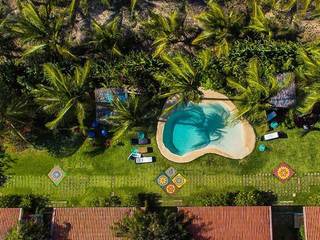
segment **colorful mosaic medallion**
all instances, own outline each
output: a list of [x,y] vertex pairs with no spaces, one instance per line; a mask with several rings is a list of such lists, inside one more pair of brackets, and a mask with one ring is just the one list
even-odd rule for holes
[[176,186],[173,184],[171,183],[167,185],[165,189],[168,194],[174,194],[176,191]]
[[187,181],[186,178],[179,173],[177,173],[176,169],[172,167],[170,167],[164,172],[160,173],[160,175],[156,178],[156,182],[166,193],[171,195],[172,194],[176,193],[179,189],[183,187],[183,186],[186,182]]
[[169,183],[169,179],[168,176],[167,176],[164,174],[160,174],[157,179],[157,183],[158,183],[160,187],[164,187]]
[[169,167],[165,172],[165,174],[171,178],[173,178],[177,173],[176,169],[172,167]]
[[291,178],[295,173],[294,171],[287,163],[283,162],[281,163],[280,163],[278,167],[276,167],[273,171],[274,176],[276,176],[281,182],[285,182]]
[[48,176],[55,185],[58,186],[65,176],[65,172],[58,166],[54,166],[56,167],[52,168],[48,175]]
[[172,179],[174,180],[172,180],[175,185],[179,188],[180,188],[186,183],[186,179],[180,174],[178,174]]

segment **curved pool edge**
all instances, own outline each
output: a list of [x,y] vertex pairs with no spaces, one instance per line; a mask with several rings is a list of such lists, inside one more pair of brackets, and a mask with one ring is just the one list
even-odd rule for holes
[[[247,120],[240,120],[243,128],[243,138],[245,139],[245,143],[246,151],[241,154],[230,154],[222,151],[213,146],[208,145],[204,148],[198,149],[186,154],[182,156],[177,155],[172,153],[164,144],[163,139],[163,134],[165,123],[166,123],[167,115],[162,115],[159,119],[157,127],[156,141],[160,152],[164,157],[171,161],[179,163],[185,163],[190,162],[206,154],[211,153],[223,156],[224,157],[232,159],[242,159],[247,156],[253,151],[255,147],[256,137],[254,130],[250,124]],[[237,111],[236,107],[228,97],[223,94],[210,90],[202,90],[203,96],[201,103],[206,103],[204,104],[213,103],[218,103],[224,106],[231,112]],[[172,98],[165,103],[164,108],[166,108],[171,105],[175,103],[176,98]],[[218,99],[227,99],[225,100],[216,100]]]

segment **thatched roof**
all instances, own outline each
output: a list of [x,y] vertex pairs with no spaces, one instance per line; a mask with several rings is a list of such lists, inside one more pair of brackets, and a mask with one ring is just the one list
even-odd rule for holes
[[[279,91],[278,94],[270,99],[270,104],[277,108],[289,108],[295,105],[296,103],[296,85],[294,79],[293,79],[289,85],[289,86]],[[284,82],[286,78],[288,73],[285,73],[277,75],[277,79],[279,82],[279,84],[284,84]]]

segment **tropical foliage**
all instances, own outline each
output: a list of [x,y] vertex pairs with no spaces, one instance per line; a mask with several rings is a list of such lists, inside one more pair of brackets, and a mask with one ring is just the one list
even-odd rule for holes
[[148,35],[154,40],[153,45],[155,48],[153,55],[155,57],[162,55],[165,51],[170,50],[171,45],[181,42],[186,42],[188,39],[185,33],[184,23],[185,19],[185,13],[182,7],[179,11],[175,11],[171,13],[167,16],[163,16],[163,15],[159,13],[151,12],[148,20],[143,23],[145,29]]
[[140,96],[132,95],[134,96],[130,96],[128,100],[124,102],[117,98],[113,101],[111,107],[113,115],[108,117],[107,116],[106,121],[112,125],[114,134],[112,139],[115,141],[117,140],[124,134],[128,131],[137,130],[135,129],[143,128],[146,124],[150,124],[152,119],[155,117],[157,112],[150,106],[152,106],[151,102],[147,100]]
[[165,88],[165,92],[159,96],[162,98],[171,98],[176,97],[175,103],[170,106],[168,106],[166,110],[169,111],[173,109],[177,105],[181,103],[185,104],[191,101],[194,102],[199,102],[201,98],[202,94],[200,88],[202,77],[202,72],[207,69],[208,66],[211,59],[210,51],[202,51],[198,56],[198,60],[200,67],[196,67],[187,57],[181,54],[178,54],[174,56],[165,55],[161,58],[168,64],[169,68],[165,72],[156,74],[155,79],[160,82],[163,88]]
[[9,131],[14,133],[24,141],[28,142],[27,141],[21,132],[21,130],[31,119],[33,115],[27,98],[25,97],[16,98],[14,94],[10,93],[9,87],[4,81],[0,81],[0,87],[2,90],[0,94],[0,135],[5,136]]
[[36,239],[40,240],[44,240],[48,239],[49,233],[49,232],[46,227],[46,226],[41,223],[35,223],[31,221],[27,222],[19,223],[16,227],[11,230],[5,238],[5,240],[32,240]]
[[252,8],[251,18],[250,23],[248,29],[252,31],[266,36],[270,39],[274,38],[277,39],[281,39],[285,38],[290,39],[294,39],[298,36],[299,30],[296,21],[292,18],[290,22],[284,21],[280,21],[280,17],[276,14],[271,14],[271,16],[267,16],[263,11],[261,6],[255,1],[253,1]]
[[12,32],[20,38],[23,43],[25,50],[22,56],[26,57],[40,52],[50,51],[51,54],[57,54],[67,58],[76,59],[75,55],[72,54],[68,48],[68,44],[65,38],[65,33],[63,29],[66,19],[67,13],[66,11],[60,14],[57,14],[52,11],[53,6],[52,5],[53,1],[49,1],[45,6],[38,8],[30,1],[20,4],[19,15],[12,19],[11,28]]
[[139,209],[134,212],[132,216],[127,216],[121,221],[115,224],[114,229],[117,236],[122,237],[128,239],[159,239],[178,240],[191,239],[190,233],[188,232],[187,227],[192,223],[191,219],[187,217],[184,213],[180,212],[175,212],[167,210],[162,211],[158,212],[150,212]]
[[44,111],[54,116],[52,120],[45,125],[50,129],[53,129],[67,120],[72,121],[75,116],[80,128],[84,130],[84,121],[86,117],[90,101],[88,82],[91,64],[89,61],[85,63],[84,67],[76,67],[74,71],[73,75],[63,74],[57,66],[51,63],[44,64],[44,73],[48,82],[46,85],[40,84],[32,92],[35,97],[36,102],[41,106]]
[[122,55],[117,43],[121,40],[122,35],[121,30],[121,18],[119,17],[115,17],[114,19],[101,25],[97,21],[93,20],[92,22],[93,34],[93,38],[90,42],[95,48],[99,48],[103,51],[109,51],[113,54],[120,56]]
[[319,96],[320,88],[320,73],[319,69],[320,65],[320,52],[318,48],[318,45],[314,45],[306,48],[306,49],[301,48],[298,52],[299,53],[298,58],[301,64],[296,72],[301,81],[301,89],[303,89],[305,96],[300,106],[299,111],[303,113],[308,113],[311,109],[315,103],[320,102],[320,94]]
[[[280,91],[281,87],[272,71],[271,72],[266,69],[261,68],[258,58],[254,58],[249,61],[246,71],[247,75],[245,80],[245,84],[243,85],[229,78],[228,80],[228,84],[231,88],[235,89],[238,94],[235,98],[240,108],[236,118],[242,117],[246,117],[249,121],[254,122],[261,122],[265,117],[265,110],[269,109],[271,105],[269,101],[271,97],[276,95]],[[283,87],[285,86],[293,80],[292,74],[289,74],[287,78]]]
[[217,56],[228,55],[229,51],[231,47],[230,45],[232,41],[238,38],[240,34],[245,21],[243,15],[239,13],[232,10],[225,12],[223,8],[217,3],[213,0],[207,2],[208,8],[207,12],[203,12],[196,18],[199,22],[202,32],[193,40],[192,44],[199,44],[203,42],[207,42],[209,46],[214,46],[214,50]]

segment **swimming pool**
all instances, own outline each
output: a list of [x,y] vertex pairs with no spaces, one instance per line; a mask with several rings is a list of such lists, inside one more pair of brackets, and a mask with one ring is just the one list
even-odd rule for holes
[[[232,115],[236,109],[232,102],[227,99],[224,95],[211,91],[205,93],[214,96],[211,100],[204,100],[198,104],[190,103],[184,106],[179,106],[166,116],[158,123],[157,136],[157,142],[161,153],[170,160],[178,162],[189,162],[206,153],[215,153],[229,158],[240,159],[248,155],[254,149],[255,143],[255,135],[252,127],[247,121],[243,120],[235,122],[231,121]],[[224,96],[227,100],[213,100],[218,97]]]
[[209,145],[214,145],[218,147],[225,148],[233,144],[232,138],[241,135],[241,127],[239,124],[229,125],[230,119],[230,112],[220,104],[216,103],[217,104],[190,104],[187,106],[177,108],[168,118],[164,128],[163,137],[164,145],[173,153],[181,156],[192,151],[203,148]]

